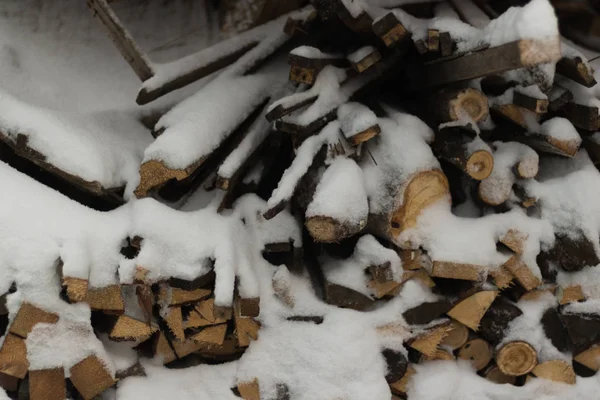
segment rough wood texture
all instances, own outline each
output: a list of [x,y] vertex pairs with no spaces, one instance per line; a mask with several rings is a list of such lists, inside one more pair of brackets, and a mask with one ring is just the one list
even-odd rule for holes
[[497,365],[491,365],[483,372],[483,376],[488,380],[495,383],[500,384],[516,384],[516,377],[507,375],[503,373]]
[[381,352],[386,362],[387,368],[387,372],[385,378],[388,383],[392,383],[397,381],[401,379],[405,374],[407,370],[408,365],[408,361],[404,355],[404,354],[398,351],[390,349],[385,349]]
[[572,302],[576,302],[585,300],[585,296],[580,285],[574,285],[563,288],[559,288],[557,295],[560,305],[564,305]]
[[170,306],[174,306],[194,303],[210,296],[212,291],[208,289],[202,289],[186,290],[178,288],[173,288],[163,284],[160,288],[158,297],[160,302],[164,304],[168,304]]
[[110,37],[117,48],[141,81],[145,81],[153,76],[153,72],[150,63],[135,43],[131,35],[118,18],[106,0],[87,0],[87,4],[93,12],[94,17],[98,18],[108,31]]
[[29,372],[29,382],[30,400],[62,400],[66,398],[66,386],[65,381],[64,370],[61,366],[61,368],[42,370],[33,370]]
[[394,383],[390,384],[390,388],[392,393],[400,395],[405,396],[408,390],[408,386],[410,382],[411,378],[416,372],[413,368],[409,366],[406,372],[402,378]]
[[433,261],[432,269],[430,274],[432,277],[464,280],[471,281],[478,281],[482,280],[485,274],[485,268],[479,265],[455,263],[456,262]]
[[355,309],[355,310],[362,311],[368,308],[373,304],[373,300],[363,294],[349,288],[328,282],[325,283],[325,301],[329,304],[335,305],[339,307]]
[[586,87],[593,87],[597,83],[595,79],[593,70],[579,57],[575,57],[571,58],[563,57],[556,63],[556,72]]
[[494,301],[481,320],[479,330],[480,335],[493,345],[497,345],[503,339],[511,321],[522,315],[522,311],[515,305],[503,297],[497,297]]
[[166,166],[162,161],[150,160],[142,164],[140,168],[140,182],[134,193],[139,198],[146,197],[151,190],[155,190],[161,187],[169,181],[174,179],[178,181],[184,180],[186,178],[206,160],[203,158],[196,163],[184,169],[172,169]]
[[545,99],[538,99],[524,94],[516,90],[513,95],[513,103],[518,106],[529,110],[537,114],[545,114],[548,110],[549,104],[549,100]]
[[91,355],[74,365],[70,370],[70,380],[85,400],[90,400],[112,386],[115,382],[114,378],[110,373],[102,361],[96,355]]
[[528,291],[533,290],[541,284],[541,280],[533,274],[529,268],[524,262],[518,254],[515,254],[503,265],[516,279],[519,284]]
[[387,47],[392,47],[402,42],[410,36],[410,34],[404,27],[393,13],[389,12],[383,17],[373,23],[372,28],[374,33],[381,38]]
[[458,357],[471,363],[476,370],[481,370],[491,361],[493,353],[491,346],[488,342],[480,338],[476,338],[465,343],[460,349],[458,353]]
[[525,243],[529,236],[528,234],[519,231],[515,229],[509,229],[503,236],[499,238],[499,242],[503,244],[511,250],[518,254],[522,254],[523,252]]
[[218,346],[224,344],[227,328],[227,324],[222,324],[218,325],[209,326],[204,328],[199,332],[191,336],[194,341],[211,345],[216,345]]
[[181,341],[185,340],[185,337],[183,323],[182,311],[180,307],[170,307],[165,313],[163,318],[169,330],[173,335],[175,339]]
[[435,94],[430,101],[433,110],[435,114],[435,120],[439,123],[454,121],[458,121],[467,118],[476,122],[483,120],[487,117],[489,113],[488,100],[486,96],[478,90],[471,88],[464,89],[444,90]]
[[33,328],[36,323],[56,323],[58,320],[58,315],[43,310],[29,303],[24,302],[21,306],[9,329],[10,332],[23,338],[26,338]]
[[0,388],[1,388],[8,392],[16,392],[18,389],[20,380],[16,377],[9,375],[0,372]]
[[108,313],[121,314],[124,312],[124,302],[121,291],[121,285],[116,284],[100,288],[89,288],[86,297],[84,301],[87,302],[92,310],[96,310],[103,311]]
[[535,366],[531,372],[536,377],[558,382],[574,385],[576,382],[576,376],[572,366],[564,360],[552,360],[541,363]]
[[519,341],[506,343],[498,352],[496,356],[496,360],[499,368],[505,375],[514,376],[519,376],[524,375],[532,371],[537,364],[537,353],[532,346],[525,342]]
[[549,338],[552,343],[559,351],[566,352],[569,348],[569,340],[565,326],[559,313],[556,308],[550,308],[545,311],[542,317],[541,322],[545,335]]
[[441,342],[451,329],[450,323],[445,323],[433,328],[409,342],[409,346],[414,349],[427,356],[433,356],[436,352]]
[[77,302],[84,301],[87,295],[88,289],[88,280],[79,278],[67,277],[62,277],[62,285],[66,290],[66,294],[69,301],[73,302]]
[[253,381],[247,382],[242,382],[237,385],[237,389],[241,396],[245,400],[261,400],[260,395],[259,384],[258,379],[255,378]]
[[441,346],[447,347],[453,350],[460,348],[466,343],[469,337],[469,332],[468,328],[464,325],[458,322],[453,320],[450,325],[450,329],[447,335],[442,339]]
[[374,50],[361,59],[357,61],[351,61],[352,68],[357,72],[361,73],[365,71],[373,66],[380,61],[382,57],[380,53],[376,49],[372,49]]
[[346,238],[353,236],[362,230],[366,225],[366,220],[361,220],[356,223],[352,223],[345,221],[340,221],[328,216],[314,216],[306,219],[305,226],[315,241],[323,243],[336,243]]
[[481,291],[470,296],[455,305],[448,313],[449,316],[475,331],[479,330],[479,325],[482,318],[499,293],[498,291]]
[[376,126],[371,127],[352,136],[346,138],[351,145],[356,146],[360,145],[362,143],[366,142],[376,136],[381,132],[379,125],[374,125]]
[[490,176],[494,165],[494,160],[492,154],[487,150],[473,150],[469,148],[470,139],[461,135],[445,135],[440,133],[436,138],[434,148],[439,157],[451,163],[463,171],[472,178],[476,180],[483,180]]
[[404,312],[403,317],[408,324],[417,325],[425,325],[442,316],[448,312],[451,308],[451,302],[447,299],[443,299],[438,301],[423,303]]
[[158,328],[149,324],[125,315],[118,316],[115,324],[109,334],[109,339],[116,341],[133,341],[142,342],[150,338],[150,336],[158,330]]
[[29,368],[29,363],[27,359],[27,355],[25,339],[10,333],[5,338],[4,342],[0,351],[0,373],[21,379],[25,377]]
[[600,370],[600,346],[594,346],[578,354],[574,357],[574,361],[579,363],[592,370],[596,371]]

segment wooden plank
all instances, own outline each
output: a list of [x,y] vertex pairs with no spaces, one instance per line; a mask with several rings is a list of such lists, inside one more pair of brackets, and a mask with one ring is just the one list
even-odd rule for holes
[[149,61],[144,53],[140,49],[135,42],[133,38],[121,22],[106,0],[87,0],[87,4],[93,12],[94,16],[105,26],[111,39],[140,80],[144,81],[150,78],[154,75]]

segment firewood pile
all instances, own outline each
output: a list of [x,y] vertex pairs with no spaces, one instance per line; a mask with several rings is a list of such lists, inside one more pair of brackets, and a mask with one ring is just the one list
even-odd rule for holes
[[[266,302],[275,301],[288,322],[320,326],[324,315],[305,314],[292,284],[294,277],[309,276],[315,292],[327,305],[376,314],[395,304],[402,304],[393,320],[374,322],[392,399],[410,398],[410,388],[421,367],[440,360],[463,360],[489,382],[522,386],[537,378],[573,385],[600,370],[600,281],[594,267],[600,263],[599,212],[595,195],[600,194],[600,99],[582,32],[593,31],[598,14],[595,2],[551,2],[539,0],[511,9],[512,3],[463,0],[409,4],[392,0],[315,0],[305,7],[257,25],[209,49],[170,64],[153,64],[121,25],[106,0],[87,1],[143,83],[136,101],[143,105],[210,75],[210,79],[191,97],[156,112],[142,121],[155,140],[130,153],[140,166],[136,176],[116,184],[79,177],[76,166],[55,163],[57,148],[45,155],[37,134],[0,120],[0,155],[6,163],[85,205],[105,212],[91,211],[73,202],[81,236],[68,237],[44,226],[39,236],[59,240],[62,249],[48,276],[58,279],[56,302],[45,304],[35,285],[14,273],[0,300],[0,386],[17,399],[95,398],[129,377],[145,375],[142,359],[153,358],[172,368],[237,360],[259,339]],[[230,391],[242,399],[295,399],[289,381],[277,383],[276,397],[267,397],[257,370],[255,379],[240,379]],[[61,357],[44,348],[44,341],[65,334],[78,350]],[[111,365],[104,349],[123,345],[136,356],[126,367]],[[269,282],[268,294],[256,287],[257,269],[265,259],[277,267]],[[104,247],[95,247],[95,226],[100,226]],[[115,265],[99,266],[95,260],[108,260]]]

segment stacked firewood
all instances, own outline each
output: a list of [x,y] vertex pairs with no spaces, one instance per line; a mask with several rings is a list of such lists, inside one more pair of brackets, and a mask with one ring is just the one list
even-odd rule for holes
[[[151,64],[127,34],[121,37],[107,1],[88,1],[144,82],[137,101],[144,104],[212,73],[218,75],[193,96],[165,112],[150,125],[155,140],[145,151],[134,196],[153,197],[176,207],[198,193],[213,193],[219,213],[228,214],[237,198],[252,191],[265,199],[267,206],[253,217],[267,222],[290,211],[304,228],[303,248],[285,236],[266,244],[262,256],[280,266],[271,281],[275,296],[290,308],[295,304],[288,275],[308,271],[322,300],[331,305],[367,312],[412,293],[420,294],[395,322],[376,327],[382,338],[398,338],[404,349],[382,348],[392,398],[405,398],[417,365],[436,360],[467,360],[481,376],[493,382],[520,385],[535,377],[571,384],[600,370],[600,310],[593,310],[594,299],[581,274],[600,263],[598,232],[590,234],[585,218],[557,218],[555,205],[538,186],[554,176],[554,166],[590,171],[600,162],[600,121],[594,72],[583,54],[559,35],[557,21],[549,21],[547,32],[531,32],[511,23],[536,16],[554,18],[546,0],[498,14],[497,9],[462,0],[383,8],[376,1],[314,0],[309,7],[251,29],[206,52],[197,69],[187,60],[179,75]],[[223,307],[215,302],[217,266],[209,259],[206,273],[189,280],[173,277],[154,281],[144,265],[138,265],[132,282],[96,288],[87,279],[61,271],[63,301],[90,305],[93,331],[115,342],[127,342],[141,355],[158,357],[166,364],[182,366],[191,358],[218,363],[238,358],[259,334],[260,298],[242,296],[239,280],[232,279],[233,305]],[[30,399],[93,398],[121,380],[144,372],[139,364],[111,372],[93,352],[69,369],[30,369],[26,339],[37,323],[57,324],[59,315],[26,301],[11,318],[0,302],[0,331],[7,331],[0,353],[0,386],[11,392],[27,390]],[[5,151],[12,161],[23,158],[51,173],[57,171],[40,152],[29,147],[26,132],[11,136],[0,131],[0,140],[14,152]],[[232,391],[246,400],[262,399],[258,380],[241,383]],[[126,258],[134,259],[144,245],[143,237],[131,237],[121,251]],[[89,186],[60,171],[61,185],[74,185],[89,195]],[[122,200],[122,192],[96,185],[96,194]],[[296,321],[321,324],[320,316],[299,316]],[[290,399],[289,390],[282,384],[277,399]],[[556,190],[571,190],[568,184],[558,181]]]

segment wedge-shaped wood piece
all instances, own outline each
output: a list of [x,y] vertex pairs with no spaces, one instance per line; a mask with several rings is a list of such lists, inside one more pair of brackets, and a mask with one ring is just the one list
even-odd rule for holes
[[223,344],[225,339],[227,328],[227,324],[221,324],[219,325],[208,326],[204,328],[199,332],[191,336],[191,339],[197,342],[206,344],[219,346]]
[[556,65],[556,72],[586,87],[593,87],[597,83],[594,77],[594,72],[592,68],[579,57],[575,57],[564,57],[559,60]]
[[370,46],[360,49],[349,57],[350,61],[353,69],[359,73],[361,73],[372,67],[374,65],[382,59],[381,55],[378,50]]
[[572,285],[565,288],[559,287],[557,291],[557,295],[560,305],[564,305],[572,302],[576,302],[585,300],[586,298],[583,292],[581,285]]
[[375,21],[372,25],[373,32],[380,37],[387,47],[392,47],[400,43],[411,36],[410,34],[400,22],[393,12],[388,12],[385,16]]
[[68,299],[72,302],[79,302],[84,301],[87,295],[88,289],[88,280],[79,278],[69,277],[63,277],[62,282],[63,289],[65,288]]
[[509,229],[504,235],[500,237],[499,242],[503,244],[513,251],[518,254],[522,254],[524,249],[525,243],[529,236],[528,234],[519,231],[515,229]]
[[438,349],[433,356],[429,356],[423,355],[420,357],[419,362],[431,361],[442,360],[448,360],[446,361],[454,360],[456,359],[452,353],[448,351],[442,349]]
[[392,383],[397,381],[401,379],[406,372],[408,365],[408,361],[404,354],[400,351],[386,348],[382,351],[382,355],[385,360],[387,368],[386,367],[387,372],[385,378],[388,383]]
[[124,311],[124,302],[121,291],[121,287],[119,284],[115,284],[100,288],[95,288],[89,287],[85,300],[89,305],[92,310],[105,311],[103,312],[114,314],[122,314]]
[[400,288],[402,282],[393,281],[384,282],[380,282],[374,279],[369,281],[367,286],[372,290],[373,294],[377,299],[381,299],[385,297],[391,296],[395,296]]
[[531,372],[536,377],[558,382],[574,385],[576,382],[576,375],[571,364],[563,360],[550,360],[536,365]]
[[170,306],[176,306],[193,303],[197,302],[210,296],[212,292],[210,289],[201,289],[187,290],[179,288],[174,288],[164,284],[160,286],[159,293],[159,301],[164,304],[168,304]]
[[565,105],[562,110],[565,116],[575,127],[592,132],[594,132],[600,129],[600,123],[599,108],[572,102]]
[[409,346],[414,349],[425,355],[429,356],[433,356],[437,351],[439,346],[442,341],[448,334],[451,329],[450,323],[443,323],[431,329],[427,332],[417,337],[409,342]]
[[118,341],[133,341],[142,342],[150,338],[158,329],[158,328],[147,323],[125,315],[118,316],[115,324],[110,332],[109,337],[111,340]]
[[29,363],[27,357],[27,353],[25,339],[10,333],[8,333],[0,350],[0,373],[21,379],[25,377],[29,368]]
[[330,282],[325,282],[325,301],[329,304],[344,308],[349,308],[361,311],[369,307],[373,304],[373,300],[369,297],[352,289]]
[[238,346],[242,347],[246,347],[250,345],[250,341],[258,339],[258,333],[260,328],[260,324],[251,317],[243,317],[241,314],[241,310],[238,302],[236,302],[234,309],[234,321],[235,327],[234,334],[238,342]]
[[533,274],[529,268],[518,254],[515,254],[503,265],[516,279],[519,284],[528,291],[532,290],[536,288],[541,284],[541,280]]
[[600,345],[596,345],[578,354],[574,357],[574,361],[579,363],[592,370],[596,371],[600,370]]
[[491,365],[483,371],[483,376],[488,380],[495,383],[500,384],[504,384],[506,383],[514,385],[516,381],[516,377],[507,375],[503,373],[497,365]]
[[513,282],[514,276],[502,265],[501,265],[494,269],[489,271],[489,275],[493,277],[494,283],[498,288],[498,289],[503,290],[511,286],[512,280]]
[[226,319],[218,317],[215,313],[215,307],[214,298],[210,298],[202,301],[194,309],[205,319],[210,322],[214,324],[218,324],[226,322]]
[[505,298],[505,296],[501,296],[496,298],[481,320],[480,319],[479,332],[480,336],[494,346],[501,342],[504,338],[509,328],[511,322],[523,314],[520,308]]
[[33,328],[36,323],[56,323],[59,318],[57,314],[48,312],[29,303],[24,302],[21,306],[9,329],[10,332],[23,338],[26,338]]
[[159,331],[159,334],[155,337],[153,345],[153,352],[155,357],[162,359],[163,364],[167,364],[177,359],[177,356],[174,351],[171,347],[165,335],[162,331]]
[[412,377],[416,372],[413,367],[409,366],[406,372],[402,378],[398,381],[390,384],[390,388],[393,394],[397,394],[403,396],[408,392],[408,386]]
[[249,382],[242,382],[237,385],[237,389],[241,396],[245,400],[261,400],[260,394],[259,383],[257,377],[255,379]]
[[492,75],[515,69],[533,66],[539,64],[557,61],[561,58],[560,41],[557,37],[548,39],[524,39],[464,55],[464,56],[426,65],[421,71],[421,79],[416,80],[414,87],[430,87]]
[[522,341],[514,341],[506,344],[497,352],[496,359],[498,366],[504,375],[515,376],[519,376],[524,375],[532,371],[537,364],[537,351],[529,344]]
[[472,281],[481,281],[485,275],[485,268],[479,265],[440,261],[433,261],[433,263],[430,275],[433,277],[465,280]]
[[452,308],[448,313],[449,316],[466,326],[475,331],[478,330],[481,319],[495,299],[498,294],[498,291],[482,291],[474,294],[461,301]]
[[114,378],[104,363],[95,355],[90,355],[70,368],[70,379],[77,390],[85,400],[90,400],[97,396],[116,383]]
[[537,114],[544,114],[548,111],[549,103],[549,99],[541,99],[530,96],[519,91],[515,91],[513,95],[513,103],[518,106],[525,108]]
[[458,357],[471,363],[476,370],[481,370],[491,361],[493,354],[492,348],[488,342],[480,338],[476,338],[465,343],[460,349],[458,353]]
[[165,312],[163,318],[166,324],[170,331],[173,335],[175,339],[181,341],[185,340],[185,336],[184,332],[182,312],[181,307],[174,306],[176,307],[169,307]]
[[140,168],[140,183],[133,193],[139,198],[146,197],[149,191],[163,186],[167,181],[174,180],[180,181],[185,179],[205,161],[205,158],[201,158],[200,160],[184,169],[173,169],[166,166],[163,161],[150,160],[142,164]]
[[469,337],[469,332],[468,328],[464,325],[458,322],[453,320],[450,325],[450,329],[447,334],[442,340],[440,344],[442,346],[450,348],[451,350],[455,350],[462,347],[467,341]]
[[239,297],[236,301],[240,304],[238,304],[240,315],[243,317],[258,317],[260,313],[260,297],[249,298],[245,298]]
[[64,371],[63,367],[59,368],[40,370],[33,370],[29,372],[29,384],[30,400],[64,400],[66,397],[66,387]]

